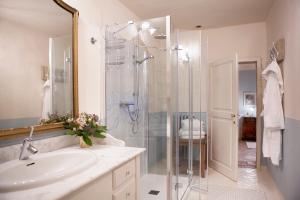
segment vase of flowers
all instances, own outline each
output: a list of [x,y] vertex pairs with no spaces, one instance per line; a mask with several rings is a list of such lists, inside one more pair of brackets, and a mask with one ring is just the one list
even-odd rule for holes
[[80,137],[80,148],[84,148],[92,146],[92,137],[99,138],[105,138],[107,129],[106,126],[104,126],[100,125],[98,116],[94,114],[81,113],[78,118],[74,119],[75,118],[70,117],[64,120],[63,124],[65,129],[67,129],[67,130],[66,134]]
[[83,137],[80,137],[79,140],[79,144],[81,148],[87,148],[91,146],[87,144],[83,139]]

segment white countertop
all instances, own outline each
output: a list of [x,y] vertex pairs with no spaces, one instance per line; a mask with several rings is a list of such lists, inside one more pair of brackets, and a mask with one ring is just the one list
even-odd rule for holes
[[58,181],[51,184],[46,185],[32,189],[15,191],[6,193],[0,193],[0,200],[22,200],[26,199],[35,200],[52,200],[59,199],[69,194],[94,180],[111,171],[126,162],[142,153],[146,149],[142,148],[124,147],[104,145],[96,145],[87,149],[82,149],[77,146],[65,148],[56,151],[56,152],[63,151],[70,151],[75,150],[89,151],[95,154],[98,159],[97,163],[93,166],[82,172],[78,174]]

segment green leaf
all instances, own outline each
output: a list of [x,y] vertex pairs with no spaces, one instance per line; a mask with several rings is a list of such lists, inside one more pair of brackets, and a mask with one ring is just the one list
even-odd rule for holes
[[92,146],[92,140],[87,136],[83,134],[83,136],[82,137],[84,141],[87,145]]
[[95,130],[94,137],[101,138],[105,138],[106,137],[104,132],[96,131]]
[[75,135],[75,132],[71,130],[67,130],[66,133],[68,135]]

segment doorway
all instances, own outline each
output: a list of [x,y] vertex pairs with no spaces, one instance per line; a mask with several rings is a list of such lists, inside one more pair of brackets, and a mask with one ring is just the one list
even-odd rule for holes
[[[239,167],[243,167],[260,168],[261,144],[261,120],[256,120],[261,112],[262,108],[262,92],[261,65],[260,59],[238,59],[237,56],[210,63],[209,78],[209,86],[210,90],[209,97],[208,129],[209,135],[209,166],[215,170],[237,182],[238,170]],[[239,76],[239,70],[240,66],[245,71],[254,69],[254,89],[244,89],[240,93]],[[243,122],[242,120],[248,121],[249,125],[252,130],[248,135],[244,137],[241,130]],[[249,156],[246,151],[241,150],[246,150],[250,151],[250,158],[246,160]],[[240,108],[240,103],[242,107],[247,107],[246,111]],[[246,79],[250,76],[246,74]],[[239,110],[244,113],[241,114]]]
[[238,117],[238,140],[238,168],[256,168],[256,163],[257,159],[256,154],[256,147],[257,133],[256,129],[257,113],[257,105],[256,101],[257,97],[257,62],[239,62],[238,68],[239,78],[238,84],[239,84],[238,104],[239,110]]

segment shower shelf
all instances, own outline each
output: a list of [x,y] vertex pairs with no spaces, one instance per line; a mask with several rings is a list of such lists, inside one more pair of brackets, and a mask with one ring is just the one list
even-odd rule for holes
[[122,61],[118,61],[114,62],[107,62],[106,65],[122,65],[126,62]]
[[112,45],[110,46],[106,46],[106,49],[109,50],[123,49],[125,48],[125,45]]

